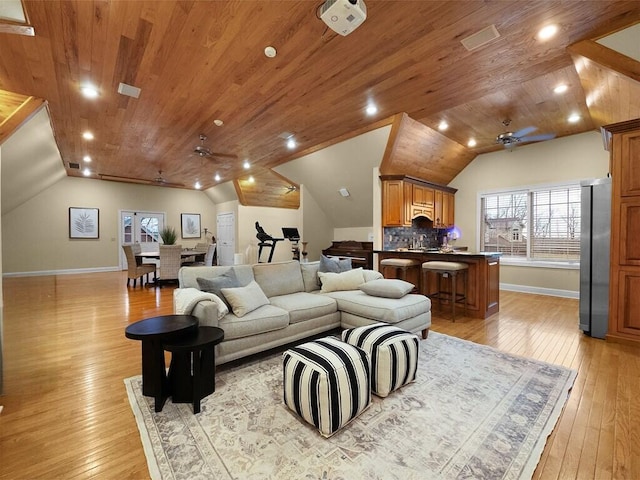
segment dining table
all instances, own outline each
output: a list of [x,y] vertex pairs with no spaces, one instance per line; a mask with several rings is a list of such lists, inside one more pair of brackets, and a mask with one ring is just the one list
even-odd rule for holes
[[[196,250],[190,249],[183,249],[181,252],[181,258],[195,257],[195,261],[203,261],[207,251]],[[136,253],[135,256],[137,260],[152,259],[159,259],[160,255],[159,251],[150,251],[148,252],[144,252]]]

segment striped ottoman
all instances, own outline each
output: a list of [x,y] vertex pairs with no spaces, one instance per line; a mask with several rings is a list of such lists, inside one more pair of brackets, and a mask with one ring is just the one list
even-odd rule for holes
[[384,397],[406,384],[415,381],[417,368],[419,341],[418,337],[404,330],[385,323],[377,323],[369,325],[345,330],[341,333],[343,341],[361,348],[367,352],[371,361],[372,381],[372,392],[378,396]]
[[288,350],[283,354],[284,386],[284,404],[307,422],[315,426],[323,436],[329,437],[355,418],[369,406],[371,400],[369,360],[365,351],[334,338],[329,337],[305,343]]

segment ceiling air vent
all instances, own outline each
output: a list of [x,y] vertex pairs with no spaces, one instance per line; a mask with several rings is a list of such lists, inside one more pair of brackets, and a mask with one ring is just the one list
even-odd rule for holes
[[495,26],[496,25],[491,25],[476,33],[469,36],[461,40],[462,45],[469,51],[472,51],[500,37],[500,35]]
[[78,163],[69,162],[68,165],[70,169],[80,169],[80,164]]
[[123,83],[119,83],[118,89],[118,93],[123,94],[121,95],[129,96],[133,98],[139,98],[141,91],[141,89],[137,87]]

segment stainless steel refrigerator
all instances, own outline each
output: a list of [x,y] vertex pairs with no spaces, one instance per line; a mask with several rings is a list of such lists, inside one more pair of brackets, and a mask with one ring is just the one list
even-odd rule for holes
[[580,328],[584,333],[596,338],[605,338],[608,327],[610,251],[611,207],[611,178],[605,178],[581,182],[581,216],[580,291],[579,306]]

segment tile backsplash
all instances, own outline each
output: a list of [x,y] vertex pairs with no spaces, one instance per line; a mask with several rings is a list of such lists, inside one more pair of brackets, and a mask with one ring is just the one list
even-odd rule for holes
[[421,228],[415,227],[383,227],[383,250],[394,250],[398,248],[409,248],[413,247],[430,248],[438,248],[442,243],[442,239],[451,230],[442,228]]

